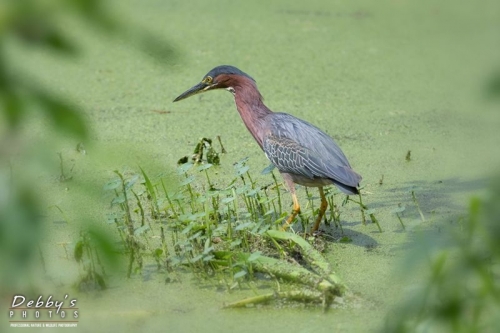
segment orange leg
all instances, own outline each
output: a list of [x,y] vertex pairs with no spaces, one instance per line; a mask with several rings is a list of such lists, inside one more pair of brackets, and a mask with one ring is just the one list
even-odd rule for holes
[[299,212],[300,214],[300,205],[298,201],[298,199],[295,193],[292,193],[292,197],[293,203],[292,213],[287,219],[285,223],[282,227],[283,230],[286,230],[291,224],[297,215]]
[[318,215],[314,225],[311,231],[312,232],[314,232],[318,230],[320,224],[323,217],[328,206],[328,204],[324,194],[323,187],[319,187],[319,191],[321,199],[321,203]]
[[292,197],[293,204],[292,213],[287,219],[285,223],[282,227],[282,230],[286,230],[291,225],[295,218],[300,212],[300,206],[295,190],[295,185],[290,176],[286,174],[282,174],[283,177],[287,186],[288,187]]

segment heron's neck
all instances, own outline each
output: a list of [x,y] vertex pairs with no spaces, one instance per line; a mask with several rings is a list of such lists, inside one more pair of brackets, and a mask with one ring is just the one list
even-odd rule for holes
[[245,125],[262,149],[262,145],[265,128],[264,117],[273,112],[263,104],[262,97],[254,82],[249,80],[245,80],[239,85],[234,85],[232,92],[234,96],[237,109]]

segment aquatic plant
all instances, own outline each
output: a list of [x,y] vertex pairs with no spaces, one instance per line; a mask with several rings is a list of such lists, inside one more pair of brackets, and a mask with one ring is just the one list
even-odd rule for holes
[[[124,253],[129,257],[128,276],[135,272],[140,272],[145,258],[154,259],[159,270],[165,270],[168,281],[176,280],[175,274],[178,270],[187,268],[201,279],[210,280],[214,275],[229,290],[244,284],[249,286],[256,281],[256,272],[301,285],[300,289],[294,289],[292,293],[285,292],[281,297],[291,297],[297,301],[302,294],[305,301],[315,300],[327,307],[335,295],[340,295],[347,289],[332,271],[331,267],[318,251],[298,234],[279,231],[288,214],[283,208],[282,198],[283,184],[279,183],[272,167],[267,168],[262,172],[273,180],[266,186],[258,186],[251,174],[246,158],[234,163],[234,177],[227,185],[213,184],[215,165],[207,161],[218,154],[212,149],[212,140],[203,138],[197,144],[192,156],[181,159],[177,169],[179,184],[171,187],[163,177],[150,177],[144,169],[140,167],[140,173],[124,173],[114,171],[118,177],[105,184],[105,189],[114,193],[110,203],[116,208],[108,222],[115,225],[123,244]],[[309,203],[300,217],[299,230],[307,230],[309,220],[313,221],[318,210],[314,208],[314,197],[308,196]],[[328,190],[326,195],[332,206],[327,223],[333,222],[341,230],[340,214],[334,203],[338,191]],[[275,296],[260,297],[261,301],[275,300]],[[243,301],[228,307],[246,304],[251,301]],[[367,209],[359,199],[362,210]],[[349,200],[344,200],[343,205],[348,204]],[[315,242],[315,236],[309,240]],[[315,298],[311,295],[322,295]]]

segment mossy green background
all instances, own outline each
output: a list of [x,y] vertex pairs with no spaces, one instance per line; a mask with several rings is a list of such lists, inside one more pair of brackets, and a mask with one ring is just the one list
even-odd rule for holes
[[[104,219],[109,207],[105,200],[94,200],[114,169],[138,171],[139,164],[153,175],[174,171],[177,159],[189,153],[200,138],[221,136],[228,153],[222,158],[222,166],[211,179],[222,184],[232,179],[232,163],[249,155],[252,174],[258,174],[268,163],[239,118],[231,95],[224,91],[210,92],[172,105],[172,99],[199,81],[208,70],[220,64],[234,65],[253,77],[271,110],[288,112],[319,126],[336,139],[356,171],[362,175],[366,204],[374,210],[384,231],[380,235],[374,225],[361,226],[358,208],[348,205],[341,214],[345,231],[354,241],[348,244],[332,243],[327,255],[357,299],[324,315],[320,310],[297,308],[276,309],[272,308],[222,311],[220,305],[251,294],[247,291],[220,292],[211,287],[200,288],[199,282],[188,275],[181,283],[165,284],[152,267],[127,282],[122,274],[114,274],[109,291],[79,295],[80,331],[101,330],[137,331],[142,330],[227,332],[234,331],[364,332],[379,327],[415,281],[397,279],[403,256],[416,248],[408,246],[425,229],[435,238],[441,237],[439,223],[452,224],[465,214],[468,196],[481,191],[500,164],[499,110],[484,96],[487,82],[500,65],[500,5],[495,1],[460,2],[450,1],[306,1],[107,1],[113,13],[166,38],[178,50],[178,57],[165,63],[146,57],[130,44],[83,28],[82,23],[66,19],[61,26],[81,47],[79,57],[63,57],[9,41],[6,55],[24,74],[81,106],[91,128],[91,138],[85,144],[87,155],[75,152],[76,142],[54,135],[45,121],[35,114],[25,128],[25,144],[35,151],[43,146],[55,154],[44,157],[52,167],[34,171],[47,211],[43,246],[50,278],[36,283],[47,292],[65,293],[76,278],[76,264],[64,258],[64,251],[58,242],[76,242],[80,224],[89,219]],[[74,180],[59,184],[57,152],[62,150]],[[404,233],[392,211],[400,204],[408,207],[402,217],[410,230]],[[64,211],[70,223],[66,226],[52,223],[62,218],[51,206],[57,205]],[[422,223],[410,195],[414,190],[427,221]],[[258,177],[262,185],[271,181],[263,175]],[[411,162],[405,161],[406,151],[411,150]]]

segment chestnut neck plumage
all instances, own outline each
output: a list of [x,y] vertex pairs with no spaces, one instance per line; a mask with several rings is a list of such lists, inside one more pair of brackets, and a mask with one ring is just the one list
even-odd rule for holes
[[264,132],[266,127],[263,123],[266,116],[272,113],[272,111],[264,105],[262,97],[254,81],[246,77],[239,76],[236,80],[232,80],[229,90],[233,93],[237,109],[245,125],[262,149],[263,137],[266,133]]

